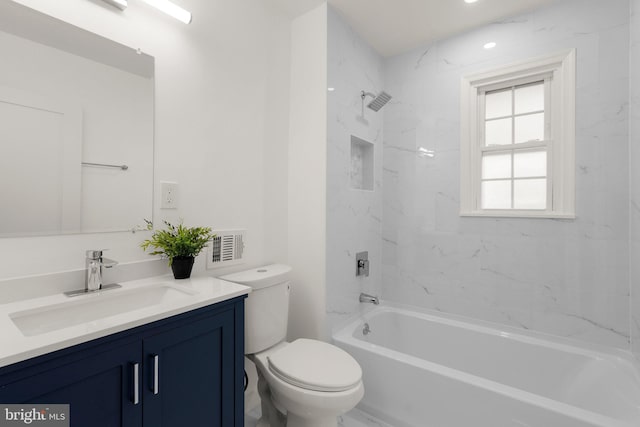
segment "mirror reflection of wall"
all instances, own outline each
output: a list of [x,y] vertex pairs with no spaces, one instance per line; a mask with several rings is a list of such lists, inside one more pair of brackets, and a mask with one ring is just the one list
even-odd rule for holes
[[126,230],[143,223],[143,218],[152,218],[153,139],[153,107],[154,97],[153,58],[20,5],[9,4],[0,6],[0,52],[3,64],[0,71],[0,236],[16,236]]

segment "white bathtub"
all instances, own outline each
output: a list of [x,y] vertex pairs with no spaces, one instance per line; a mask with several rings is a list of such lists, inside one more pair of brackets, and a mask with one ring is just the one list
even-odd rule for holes
[[[361,365],[364,373],[365,397],[358,407],[398,427],[520,427],[525,426],[548,427],[640,427],[640,373],[626,353],[606,353],[566,344],[561,340],[541,338],[533,334],[524,335],[433,315],[388,307],[379,307],[333,335],[335,343],[355,357]],[[363,335],[364,321],[369,324],[371,333]]]

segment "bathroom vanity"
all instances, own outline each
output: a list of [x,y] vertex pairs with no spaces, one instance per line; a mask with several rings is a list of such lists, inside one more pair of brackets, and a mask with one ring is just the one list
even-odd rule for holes
[[[244,300],[250,288],[208,277],[177,281],[167,276],[121,283],[122,287],[70,297],[62,293],[79,289],[76,267],[55,266],[55,274],[40,277],[41,271],[3,271],[3,277],[19,278],[0,283],[0,404],[70,404],[71,427],[151,426],[243,426]],[[137,231],[142,218],[153,218],[155,75],[154,58],[138,49],[115,42],[15,2],[0,2],[0,43],[4,65],[0,70],[0,115],[7,126],[0,126],[0,140],[21,142],[0,145],[0,167],[7,182],[20,182],[19,191],[0,192],[5,199],[0,237],[49,236],[83,233]],[[108,267],[100,251],[93,251],[86,269]],[[85,289],[94,290],[102,286],[101,277],[94,276]],[[76,254],[74,246],[53,245]],[[144,277],[138,270],[132,277]],[[31,285],[23,286],[25,277]]]
[[[162,280],[150,279],[123,284],[122,289],[73,298],[57,295],[0,305],[0,325],[3,339],[0,354],[0,403],[70,404],[70,419],[73,426],[243,426],[244,300],[249,288],[209,277],[178,281],[163,276]],[[144,302],[137,307],[127,308],[125,301],[135,299],[144,294]],[[92,314],[95,320],[86,320]]]

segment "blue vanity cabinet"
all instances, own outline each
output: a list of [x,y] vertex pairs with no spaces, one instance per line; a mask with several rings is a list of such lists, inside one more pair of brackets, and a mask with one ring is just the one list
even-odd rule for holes
[[143,341],[145,357],[145,375],[148,380],[144,389],[144,425],[149,427],[190,426],[200,426],[223,427],[234,425],[233,402],[234,388],[233,315],[229,310],[215,316],[197,321],[156,335]]
[[158,321],[11,365],[0,368],[0,403],[48,404],[59,403],[70,403],[71,427],[182,427],[186,426],[209,427],[244,427],[243,373],[244,369],[244,296]]
[[[142,417],[141,404],[134,405],[132,392],[134,365],[141,362],[141,346],[139,342],[133,342],[110,350],[94,352],[89,350],[87,355],[70,354],[55,360],[38,364],[0,377],[0,403],[48,404],[70,404],[71,426],[114,427],[133,427],[141,425]],[[12,377],[16,380],[7,384],[4,380],[10,381]]]

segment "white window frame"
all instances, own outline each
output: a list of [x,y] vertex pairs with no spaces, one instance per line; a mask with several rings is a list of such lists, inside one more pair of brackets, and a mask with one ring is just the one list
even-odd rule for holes
[[[492,70],[462,77],[461,88],[461,216],[514,217],[537,218],[575,218],[575,111],[576,53],[574,48],[557,54],[533,59],[508,65]],[[549,83],[545,85],[545,142],[517,143],[518,149],[544,147],[547,151],[547,206],[546,210],[524,209],[482,209],[480,197],[482,153],[493,150],[489,147],[484,147],[484,94],[488,91],[512,87],[520,84],[543,80]],[[510,150],[509,146],[502,146],[501,150]]]

